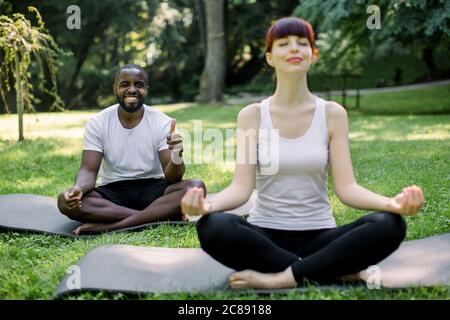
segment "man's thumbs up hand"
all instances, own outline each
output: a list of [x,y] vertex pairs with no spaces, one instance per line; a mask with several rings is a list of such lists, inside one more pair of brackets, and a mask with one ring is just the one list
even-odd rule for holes
[[169,145],[169,149],[172,150],[172,154],[171,158],[173,163],[177,164],[181,164],[182,162],[182,155],[183,149],[182,140],[183,140],[180,134],[175,132],[176,130],[176,119],[172,119],[171,121],[169,134],[167,137],[167,144]]
[[170,135],[175,133],[176,125],[176,119],[172,119],[171,122],[170,131],[169,133]]

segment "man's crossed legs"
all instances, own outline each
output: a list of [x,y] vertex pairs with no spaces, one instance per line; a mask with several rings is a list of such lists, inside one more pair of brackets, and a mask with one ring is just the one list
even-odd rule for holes
[[58,207],[63,214],[73,220],[79,221],[84,223],[74,230],[74,234],[91,233],[97,233],[141,225],[153,222],[170,220],[175,221],[185,221],[186,217],[181,213],[181,200],[188,188],[195,187],[200,187],[204,189],[206,196],[206,188],[204,184],[201,180],[184,180],[167,186],[163,179],[144,179],[142,180],[121,181],[109,184],[103,187],[99,187],[88,193],[81,199],[81,207],[71,208],[63,207],[59,200]]

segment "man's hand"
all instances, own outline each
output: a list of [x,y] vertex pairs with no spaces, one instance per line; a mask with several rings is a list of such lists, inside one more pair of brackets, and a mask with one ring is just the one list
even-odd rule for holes
[[167,144],[169,145],[169,149],[173,152],[171,154],[171,158],[172,162],[178,165],[182,163],[182,159],[183,147],[182,143],[183,139],[181,135],[179,133],[175,133],[176,125],[176,119],[172,119],[171,122],[170,131],[168,135],[167,136]]
[[67,209],[72,210],[72,209],[81,208],[81,201],[83,194],[82,189],[78,185],[74,185],[74,186],[65,191],[61,193],[60,194],[58,198],[58,207]]
[[423,193],[420,187],[414,185],[403,189],[403,192],[394,197],[390,199],[389,205],[389,211],[403,215],[415,215],[420,209],[425,201]]

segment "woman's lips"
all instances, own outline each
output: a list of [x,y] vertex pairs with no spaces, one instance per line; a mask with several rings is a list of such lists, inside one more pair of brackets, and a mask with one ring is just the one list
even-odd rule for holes
[[288,62],[291,63],[299,63],[304,59],[302,59],[298,57],[295,57],[287,59]]

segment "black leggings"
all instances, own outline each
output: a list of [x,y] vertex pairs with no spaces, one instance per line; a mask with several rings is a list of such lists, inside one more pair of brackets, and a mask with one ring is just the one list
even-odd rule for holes
[[397,249],[406,236],[406,223],[400,215],[382,212],[376,212],[367,215],[351,223],[336,228],[299,231],[278,230],[263,228],[253,225],[236,215],[224,213],[212,213],[204,216],[197,222],[197,230],[201,246],[208,254],[218,261],[227,266],[238,271],[248,269],[266,273],[281,272],[291,266],[295,280],[300,285],[307,281],[327,282],[337,277],[358,272],[381,261]]

